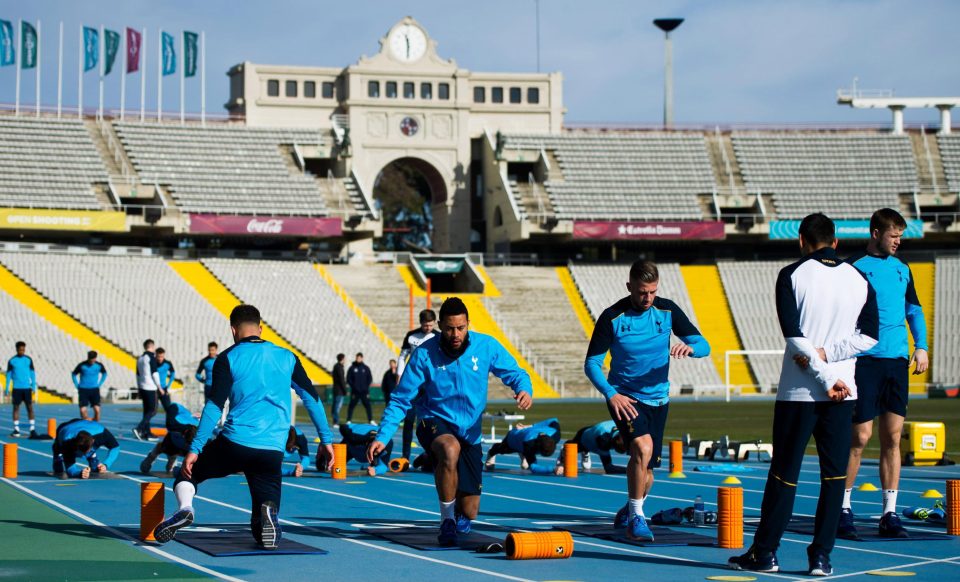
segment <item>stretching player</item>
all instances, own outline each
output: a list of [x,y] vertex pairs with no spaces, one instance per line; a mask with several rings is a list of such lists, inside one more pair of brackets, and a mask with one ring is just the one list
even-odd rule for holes
[[[662,441],[669,405],[669,389],[668,372],[670,358],[704,357],[710,354],[710,345],[674,302],[657,296],[659,281],[658,269],[652,261],[638,260],[630,267],[629,280],[626,285],[629,295],[605,310],[598,320],[590,342],[584,366],[586,375],[606,399],[612,419],[616,422],[630,455],[627,468],[628,502],[617,514],[613,527],[627,529],[626,534],[630,539],[653,540],[653,535],[647,524],[643,511],[643,501],[650,491],[654,480],[653,469],[660,466]],[[604,377],[602,368],[607,351],[611,354],[609,377]],[[682,342],[670,345],[671,332]]]
[[[408,332],[403,341],[397,364],[397,370],[398,378],[402,376],[403,370],[412,353],[417,347],[438,334],[434,329],[437,317],[435,312],[431,309],[424,309],[419,314],[420,327]],[[411,407],[403,421],[402,442],[402,457],[410,460],[413,434],[416,423],[416,412],[415,407]]]
[[204,385],[204,403],[209,399],[213,383],[213,366],[217,356],[218,350],[218,345],[215,341],[208,344],[208,355],[201,359],[195,374],[196,379]]
[[166,409],[166,422],[167,434],[151,451],[140,465],[140,471],[144,474],[150,474],[152,464],[161,453],[167,456],[166,472],[171,473],[178,457],[185,457],[189,452],[192,442],[196,435],[199,422],[182,404],[172,403]]
[[834,546],[841,509],[857,388],[855,380],[855,355],[877,344],[879,322],[875,292],[862,274],[836,257],[835,223],[821,213],[807,215],[799,225],[799,240],[804,258],[780,270],[776,284],[777,314],[786,344],[778,386],[772,429],[773,455],[761,506],[761,519],[751,547],[745,554],[729,558],[728,563],[732,569],[765,572],[779,572],[777,550],[792,514],[804,454],[811,435],[815,437],[820,469],[820,489],[812,543],[807,547],[808,575],[829,576],[833,571],[829,557]]
[[[204,406],[197,433],[175,481],[174,490],[179,506],[178,510],[155,528],[154,535],[159,543],[172,540],[177,530],[191,524],[194,519],[193,499],[199,485],[208,479],[222,477],[241,471],[245,474],[251,497],[251,531],[256,542],[265,549],[276,549],[281,536],[278,515],[281,498],[281,473],[285,442],[291,425],[291,387],[301,399],[319,435],[330,468],[333,463],[332,437],[318,394],[296,355],[288,350],[261,339],[262,329],[260,313],[253,305],[239,305],[231,311],[230,325],[235,344],[218,356],[213,367],[213,386],[211,397]],[[210,439],[228,399],[230,406],[223,429],[215,439]]]
[[[303,467],[310,457],[307,439],[304,433],[297,427],[291,426],[288,432],[287,440],[285,445],[283,463],[286,464],[294,463],[293,467],[284,467],[282,471],[283,476],[301,477],[303,473]],[[317,454],[318,464],[322,466],[323,462],[322,447]]]
[[90,420],[87,414],[87,407],[92,406],[94,413],[93,420],[99,422],[101,413],[100,403],[101,399],[100,389],[107,377],[107,372],[104,366],[97,359],[98,355],[96,351],[89,351],[86,360],[78,364],[70,374],[78,393],[78,399],[81,418],[85,420]]
[[491,372],[514,391],[517,405],[523,411],[532,406],[532,388],[529,376],[503,346],[492,337],[469,330],[469,313],[461,299],[450,296],[440,308],[440,335],[421,344],[413,353],[382,417],[377,438],[368,446],[367,459],[369,463],[382,453],[415,400],[419,417],[417,432],[418,440],[432,458],[441,516],[439,543],[444,546],[456,545],[458,532],[468,534],[479,509],[482,475],[481,422],[487,399],[488,377]]
[[[99,422],[80,419],[73,419],[59,426],[53,444],[53,472],[57,475],[85,479],[89,478],[91,472],[106,474],[119,455],[119,445],[115,437]],[[103,447],[107,447],[107,455],[102,460],[97,457],[97,450]],[[78,457],[82,457],[86,462],[86,466],[77,462]]]
[[[340,426],[340,431],[343,438],[342,443],[347,444],[347,459],[353,459],[361,463],[368,463],[366,454],[368,446],[376,439],[378,427],[372,424],[346,424]],[[388,469],[390,457],[393,449],[392,439],[387,445],[366,467],[367,473],[371,477],[385,473]]]
[[[577,444],[581,467],[585,470],[591,469],[590,453],[598,454],[606,474],[626,474],[626,467],[614,465],[610,451],[614,450],[621,454],[626,452],[622,437],[614,421],[610,420],[590,426],[581,428],[572,439],[568,440],[565,444]],[[562,475],[564,471],[563,458],[557,460],[556,474]]]
[[159,388],[158,392],[160,404],[165,411],[170,406],[171,402],[170,391],[176,376],[175,369],[171,361],[166,358],[166,353],[164,348],[160,347],[156,351],[156,368],[153,374],[155,382]]
[[19,411],[21,403],[26,405],[30,426],[30,438],[36,438],[35,419],[33,404],[33,397],[37,389],[36,374],[33,359],[25,354],[26,344],[22,341],[17,341],[15,345],[16,353],[8,362],[5,377],[5,395],[10,395],[12,385],[12,414],[14,427],[11,436],[17,438],[21,436],[19,428]]
[[508,432],[502,441],[491,446],[488,452],[485,467],[489,472],[495,469],[495,457],[500,454],[517,453],[521,456],[521,469],[529,469],[534,472],[552,472],[552,470],[542,470],[537,467],[537,455],[551,457],[554,453],[561,435],[559,420],[554,417],[529,426],[518,424]]
[[[928,368],[926,323],[909,267],[895,256],[907,223],[896,210],[885,208],[874,212],[870,222],[871,237],[866,253],[850,258],[849,262],[865,275],[876,293],[880,319],[879,344],[857,356],[856,369],[857,398],[853,421],[854,425],[843,504],[837,535],[844,539],[859,539],[851,503],[851,495],[860,466],[863,451],[872,434],[873,420],[879,416],[880,457],[879,466],[883,505],[879,528],[881,538],[908,538],[908,533],[901,523],[896,508],[901,463],[900,440],[908,402],[909,366],[915,363],[914,375],[923,374]],[[916,348],[910,361],[905,320],[915,341]]]

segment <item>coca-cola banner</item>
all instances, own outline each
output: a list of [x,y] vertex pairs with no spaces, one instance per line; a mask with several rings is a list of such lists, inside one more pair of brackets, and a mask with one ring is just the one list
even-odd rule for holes
[[573,237],[577,239],[622,240],[676,240],[680,239],[701,240],[719,240],[725,238],[724,222],[718,221],[684,222],[633,222],[611,221],[574,221]]
[[189,232],[200,234],[287,236],[303,236],[317,238],[334,237],[342,235],[342,220],[338,218],[280,217],[260,216],[238,216],[207,214],[189,214]]

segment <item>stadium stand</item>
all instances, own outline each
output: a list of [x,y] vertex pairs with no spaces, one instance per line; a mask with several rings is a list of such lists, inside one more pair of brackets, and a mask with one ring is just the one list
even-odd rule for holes
[[938,143],[944,171],[947,179],[948,189],[953,192],[960,192],[960,135],[956,134],[938,135]]
[[696,195],[711,193],[715,190],[713,172],[703,135],[689,133],[643,133],[605,134],[571,133],[560,135],[507,135],[505,150],[551,151],[555,157],[559,168],[551,168],[545,186],[558,218],[563,219],[603,220],[607,219],[630,220],[653,219],[700,220],[704,217]]
[[[569,269],[595,321],[605,309],[627,295],[625,284],[628,278],[629,265],[589,265],[573,264]],[[717,369],[710,358],[690,359],[679,361],[671,361],[669,377],[673,390],[678,390],[684,386],[711,387],[720,386],[722,382]],[[694,311],[679,266],[672,263],[659,263],[658,267],[660,276],[659,296],[672,300],[686,313],[693,323],[697,325],[697,315]]]
[[352,363],[354,353],[364,352],[364,360],[374,373],[374,382],[378,383],[391,358],[397,357],[350,309],[308,262],[226,259],[203,259],[203,264],[241,300],[254,304],[260,309],[266,321],[281,335],[319,365],[329,370],[336,361],[336,354],[342,351]]
[[309,175],[294,172],[284,161],[280,146],[322,146],[320,133],[316,131],[287,129],[264,129],[235,126],[171,126],[115,122],[114,126],[127,153],[142,180],[167,185],[179,208],[186,212],[203,212],[241,214],[322,216],[328,214],[325,202],[314,178]]
[[[782,350],[786,346],[777,319],[774,290],[778,272],[789,262],[769,261],[720,262],[718,266],[731,310],[745,350]],[[763,390],[777,385],[779,380],[782,357],[770,355],[747,356],[756,378]]]
[[[375,264],[373,265],[324,265],[325,269],[359,306],[397,346],[401,345],[406,333],[411,329],[409,325],[409,290],[394,264]],[[425,307],[425,299],[421,298],[416,308],[414,316],[414,327],[417,326],[417,312]],[[433,310],[437,310],[439,306],[435,304]],[[375,285],[370,284],[375,281]]]
[[176,365],[181,378],[192,378],[197,362],[206,354],[208,341],[217,341],[221,346],[230,345],[227,321],[206,302],[158,257],[113,256],[88,254],[24,253],[0,252],[0,262],[58,306],[102,336],[133,355],[140,355],[144,339],[151,338],[167,350],[168,356]]
[[101,210],[102,206],[93,189],[93,183],[108,183],[107,171],[82,120],[0,116],[0,185],[0,206]]
[[909,136],[853,133],[735,133],[731,139],[747,190],[772,195],[778,219],[799,219],[813,211],[822,211],[834,218],[866,218],[879,207],[900,208],[899,193],[913,193],[917,186],[917,172]]
[[[553,268],[514,266],[510,267],[487,267],[487,272],[501,293],[500,297],[487,299],[502,319],[501,327],[505,327],[524,343],[535,355],[538,362],[551,372],[551,376],[562,380],[567,395],[593,395],[592,387],[583,373],[583,361],[586,353],[588,341]],[[554,388],[559,390],[559,386],[554,380]]]
[[[70,375],[77,363],[85,359],[89,347],[83,345],[58,329],[8,294],[0,290],[0,365],[5,366],[7,360],[14,355],[14,342],[21,340],[27,342],[27,352],[35,362],[38,385],[56,393],[72,398],[75,392]],[[114,387],[124,390],[135,386],[135,379],[132,371],[101,356],[100,360],[109,374],[102,390],[103,396],[107,394],[107,388]]]
[[935,303],[936,308],[935,315],[932,370],[933,382],[953,386],[960,384],[960,339],[956,333],[960,325],[960,257],[937,257],[935,269],[936,290]]

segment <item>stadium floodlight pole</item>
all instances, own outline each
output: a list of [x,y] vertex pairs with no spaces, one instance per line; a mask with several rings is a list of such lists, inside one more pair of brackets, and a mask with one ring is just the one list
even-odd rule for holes
[[164,62],[163,57],[163,30],[159,28],[158,33],[158,74],[157,78],[158,82],[157,113],[157,121],[162,122],[162,86]]
[[36,28],[36,40],[35,71],[35,83],[36,103],[35,116],[39,118],[40,114],[41,86],[41,45],[41,22],[38,18]]
[[62,20],[59,24],[58,60],[58,71],[57,94],[57,118],[60,119],[62,112],[62,83],[63,49],[63,23]]
[[205,86],[205,31],[201,31],[200,36],[200,55],[201,107],[201,125],[205,127],[205,99],[206,95]]
[[127,32],[124,28],[122,35],[122,46],[123,62],[121,70],[120,110],[119,117],[121,121],[123,121],[125,112],[126,80],[126,72],[128,64],[128,59]]
[[21,73],[21,60],[23,56],[22,23],[22,19],[18,19],[17,29],[15,33],[14,47],[20,51],[20,55],[14,52],[16,64],[15,93],[16,91],[15,104],[15,115],[19,115],[20,95]]
[[673,126],[673,78],[672,49],[671,32],[681,25],[685,20],[681,18],[666,18],[664,19],[655,19],[652,23],[665,33],[665,79],[664,102],[664,126],[668,128]]
[[98,48],[100,65],[99,70],[99,101],[97,117],[99,121],[103,119],[104,88],[105,62],[105,56],[106,49],[104,33],[104,26],[101,24],[99,36],[99,46]]
[[84,66],[85,49],[84,34],[84,28],[82,23],[79,28],[79,41],[78,64],[78,119],[82,119],[83,115],[83,88]]
[[[184,106],[185,100],[185,62],[181,62],[180,71],[180,123],[183,127],[185,120]],[[182,30],[180,37],[181,42],[180,45],[180,57],[183,61],[185,54],[185,35]]]

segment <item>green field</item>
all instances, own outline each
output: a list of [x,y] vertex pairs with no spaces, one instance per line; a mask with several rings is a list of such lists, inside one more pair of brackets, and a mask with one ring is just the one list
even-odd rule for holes
[[[675,401],[671,403],[666,431],[665,440],[681,438],[684,433],[689,433],[694,438],[716,439],[725,434],[732,440],[762,440],[770,443],[773,408],[773,400],[757,401],[738,400],[730,403],[717,402]],[[605,404],[599,401],[569,403],[538,401],[526,415],[527,419],[534,422],[552,417],[559,417],[564,438],[569,438],[581,427],[609,418]],[[943,422],[947,428],[947,453],[956,460],[960,459],[960,399],[917,399],[911,401],[907,420]],[[880,448],[875,435],[866,449],[865,456],[876,458]],[[490,412],[506,408],[511,411],[515,409],[507,405],[492,404],[487,407]],[[359,406],[354,415],[354,421],[362,422],[367,421]],[[299,422],[309,422],[304,409],[298,407],[298,418]],[[383,405],[375,402],[374,407],[375,420],[379,420]],[[345,419],[346,409],[345,405],[341,417]]]

